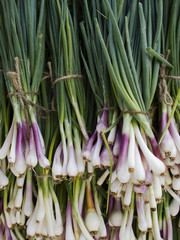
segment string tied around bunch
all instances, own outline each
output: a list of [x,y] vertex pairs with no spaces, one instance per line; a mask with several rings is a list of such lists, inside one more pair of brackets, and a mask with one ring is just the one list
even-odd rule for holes
[[[146,111],[142,111],[130,110],[122,110],[121,112],[120,110],[120,115],[128,114],[133,115],[137,114],[141,114],[145,115],[150,116],[150,113]],[[113,107],[108,107],[102,108],[97,111],[97,113],[99,113],[103,111],[109,111],[118,109],[118,107],[116,106],[111,106]]]
[[[159,88],[161,100],[168,106],[172,106],[173,105],[173,101],[172,98],[169,93],[167,87],[166,79],[173,79],[180,80],[180,76],[168,75],[166,75],[166,64],[164,63],[162,63],[160,69],[160,79]],[[168,62],[168,59],[170,55],[170,49],[169,49],[165,58]],[[164,57],[163,54],[162,56]]]
[[[32,105],[30,106],[35,107],[37,114],[42,118],[48,118],[49,114],[49,110],[40,105],[36,104],[32,101],[26,97],[26,94],[35,95],[39,95],[37,94],[39,93],[30,91],[28,92],[23,91],[21,81],[20,74],[19,61],[18,57],[15,57],[15,72],[10,72],[12,71],[7,72],[7,75],[11,77],[13,84],[14,87],[16,91],[8,94],[8,97],[17,96],[19,100],[24,114],[27,127],[28,135],[29,137],[29,132],[28,115],[27,108],[26,110],[25,104]],[[41,115],[39,111],[40,109],[46,113],[46,116]]]
[[83,75],[79,74],[72,74],[60,77],[54,80],[53,79],[53,74],[51,62],[50,61],[46,64],[48,65],[49,73],[46,73],[46,76],[43,77],[41,81],[43,81],[49,78],[50,78],[53,92],[53,94],[51,102],[51,107],[52,111],[56,111],[55,104],[55,96],[54,87],[58,82],[69,79],[82,78],[83,78]]

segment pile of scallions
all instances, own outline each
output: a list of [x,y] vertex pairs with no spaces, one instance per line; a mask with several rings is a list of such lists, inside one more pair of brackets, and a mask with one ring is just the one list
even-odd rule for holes
[[0,0],[0,240],[50,239],[69,240],[136,240],[180,240],[180,219],[179,215],[180,205],[180,0],[174,0],[73,0]]

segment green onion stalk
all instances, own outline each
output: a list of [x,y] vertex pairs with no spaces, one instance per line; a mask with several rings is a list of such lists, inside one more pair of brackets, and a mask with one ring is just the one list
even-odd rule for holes
[[[0,72],[0,104],[1,108],[0,115],[0,133],[1,131],[0,138],[0,145],[2,145],[2,140],[3,142],[4,138],[3,136],[6,136],[8,131],[8,120],[7,122],[8,113],[9,113],[7,109],[8,109],[8,104],[6,100],[6,93],[5,84],[2,72]],[[3,158],[0,162],[0,191],[7,187],[9,182],[8,178],[6,175],[6,171],[7,169],[6,164],[6,160],[5,162]]]
[[[26,237],[29,238],[44,238],[50,237],[55,238],[59,238],[63,234],[64,228],[64,218],[63,209],[64,203],[62,202],[62,198],[65,199],[66,197],[66,192],[64,191],[63,184],[60,184],[60,194],[57,194],[57,189],[52,178],[51,171],[50,169],[44,169],[39,166],[36,166],[34,172],[35,170],[34,178],[32,183],[37,183],[35,186],[36,191],[36,195],[33,193],[33,201],[28,200],[28,204],[32,203],[31,214],[29,214],[26,224]],[[49,118],[44,120],[40,119],[39,124],[41,131],[44,137],[46,149],[50,166],[52,165],[52,160],[55,148],[57,145],[56,141],[58,132],[58,125],[57,118],[53,112]],[[48,109],[48,100],[51,96],[51,93],[49,93],[49,82],[44,83],[44,80],[41,84],[41,93],[40,98],[42,106]],[[26,181],[27,187],[25,201],[29,198],[29,192],[28,190],[32,188]]]
[[[178,78],[180,74],[180,64],[179,45],[180,29],[179,25],[180,21],[179,17],[180,5],[178,1],[174,1],[166,3],[169,10],[169,14],[165,9],[163,17],[162,40],[162,50],[164,57],[168,60],[172,67],[170,69],[167,64],[163,63],[161,67],[161,75],[160,82],[164,76],[164,82],[167,87],[165,94],[164,92],[165,97],[160,98],[160,126],[159,139],[160,147],[164,161],[167,165],[171,180],[171,186],[166,182],[166,187],[170,194],[180,203],[180,197],[175,193],[179,193],[180,188],[179,181],[179,174],[180,176],[179,167],[180,162],[179,155],[180,157],[179,141],[180,137],[179,132],[179,87],[180,87]],[[169,22],[165,20],[168,14],[169,18]]]
[[[95,31],[97,33],[88,38],[85,33],[85,29],[83,23],[81,28],[85,46],[89,42],[88,50],[91,46],[93,52],[99,57],[95,49],[99,47],[101,52],[103,52],[103,57],[106,61],[108,74],[116,101],[118,106],[121,111],[122,120],[120,121],[113,146],[117,148],[117,161],[114,165],[112,176],[109,181],[110,191],[113,195],[122,200],[122,204],[124,208],[128,209],[131,203],[132,193],[151,195],[152,199],[151,208],[156,210],[157,204],[162,198],[162,189],[165,184],[165,179],[164,175],[166,168],[161,156],[158,144],[154,135],[151,125],[152,118],[149,114],[150,110],[157,86],[158,80],[160,61],[152,52],[156,51],[160,56],[161,42],[161,36],[163,13],[163,4],[161,0],[156,2],[148,1],[141,3],[136,1],[130,2],[128,1],[124,2],[124,6],[120,8],[121,2],[103,0],[103,2],[97,1],[88,4],[93,13],[87,12],[86,16],[89,27],[87,33]],[[99,63],[95,57],[91,57],[91,62],[89,59],[89,65],[84,61],[87,74],[90,82],[92,77],[89,70],[94,60],[97,67]],[[88,9],[86,0],[84,6]],[[96,11],[99,6],[101,6],[100,10]],[[98,153],[101,154],[101,146]],[[112,155],[109,150],[109,158]],[[137,203],[142,200],[137,199]],[[106,133],[106,127],[103,131]],[[92,148],[93,153],[96,151]],[[143,212],[140,208],[139,212]],[[142,222],[141,219],[137,223]],[[89,53],[86,49],[89,58]]]
[[65,239],[71,238],[72,239],[90,239],[88,240],[97,239],[105,239],[107,236],[107,231],[104,217],[103,216],[104,208],[103,204],[104,202],[104,198],[102,194],[98,190],[96,186],[96,176],[90,176],[85,182],[78,176],[75,181],[71,183],[66,182],[66,187],[69,197],[66,215],[66,226]]
[[83,175],[85,171],[85,165],[86,165],[81,156],[82,148],[84,144],[88,139],[88,136],[86,128],[86,101],[85,92],[87,85],[81,74],[79,51],[78,41],[79,42],[78,34],[76,4],[73,2],[73,18],[68,8],[67,1],[58,1],[54,2],[48,1],[46,6],[49,10],[48,19],[48,29],[49,33],[48,44],[51,51],[50,57],[52,69],[52,73],[54,93],[56,101],[57,111],[59,122],[59,127],[61,140],[56,150],[54,157],[52,169],[52,174],[55,181],[65,179],[69,176],[72,180],[78,175]]
[[45,40],[45,1],[18,2],[13,0],[14,1],[1,1],[0,44],[0,53],[2,68],[8,94],[10,99],[14,114],[12,123],[6,138],[0,150],[0,159],[3,159],[7,156],[9,167],[15,176],[19,177],[23,176],[27,168],[27,167],[34,168],[38,162],[41,167],[45,168],[49,168],[49,162],[45,155],[45,145],[37,120],[37,114],[40,109],[37,106],[38,92],[44,66]]
[[[94,1],[91,3],[85,0],[83,2],[84,20],[80,24],[81,33],[84,45],[81,49],[81,55],[86,72],[92,91],[94,95],[96,104],[97,118],[96,127],[91,137],[88,141],[82,153],[82,158],[90,164],[91,164],[94,169],[98,168],[102,169],[104,173],[98,181],[98,185],[101,186],[109,174],[110,170],[114,167],[116,154],[113,148],[113,146],[116,141],[115,139],[117,130],[117,124],[119,121],[118,111],[119,112],[111,84],[106,62],[102,50],[98,36],[95,26],[93,22],[93,18],[98,18],[100,25],[101,30],[105,39],[107,39],[107,29],[108,25],[104,16],[102,12],[102,4],[98,1]],[[108,132],[107,141],[104,133],[106,132]]]
[[[160,51],[162,19],[162,1],[158,1],[158,3],[153,5],[161,12],[157,16],[155,27],[157,28],[153,29],[150,23],[156,11],[152,7],[153,3],[147,2],[142,5],[142,3],[124,3],[124,7],[122,13],[117,10],[120,3],[116,2],[111,3],[105,0],[102,4],[102,8],[97,18],[93,19],[94,15],[87,14],[89,23],[96,33],[96,40],[100,45],[92,44],[93,51],[97,45],[103,53],[103,58],[106,58],[107,69],[113,92],[118,106],[122,112],[122,120],[113,145],[118,150],[117,155],[118,160],[113,172],[111,183],[117,180],[122,184],[126,184],[131,182],[131,186],[144,187],[143,183],[147,185],[152,182],[152,175],[151,171],[158,176],[165,172],[165,166],[162,161],[156,140],[151,127],[151,120],[147,115],[153,100],[157,85],[159,69],[159,61],[149,54],[146,49],[149,46],[157,51]],[[138,26],[139,31],[134,31],[131,25],[132,22]],[[97,6],[101,5],[100,1],[96,1]],[[140,14],[135,14],[134,9]],[[126,25],[124,29],[120,26]],[[87,37],[85,44],[89,41]],[[101,15],[101,22],[99,19]],[[90,44],[92,42],[90,37]]]
[[[38,116],[40,109],[47,110],[39,105],[38,96],[42,75],[44,69],[45,55],[45,1],[12,1],[1,1],[0,42],[1,40],[0,53],[1,62],[7,90],[11,103],[13,111],[13,119],[12,124],[2,147],[0,150],[0,159],[4,159],[7,156],[9,167],[12,173],[8,177],[11,184],[9,189],[5,189],[4,194],[4,209],[7,225],[9,228],[13,227],[17,224],[21,226],[27,225],[27,229],[25,235],[32,237],[37,234],[41,235],[44,228],[45,236],[51,236],[53,237],[61,235],[63,227],[59,203],[51,183],[46,176],[41,179],[37,178],[37,190],[34,185],[32,168],[36,168],[37,174],[42,175],[47,175],[50,162],[45,156],[47,147],[50,148],[49,139],[49,134],[48,119],[45,123],[46,132],[42,135],[39,125]],[[47,99],[43,99],[44,92],[43,87],[44,83],[41,84],[42,99],[43,105],[47,107]],[[55,216],[53,213],[53,206],[55,209]],[[42,137],[45,136],[45,141]],[[52,229],[51,225],[55,226]]]

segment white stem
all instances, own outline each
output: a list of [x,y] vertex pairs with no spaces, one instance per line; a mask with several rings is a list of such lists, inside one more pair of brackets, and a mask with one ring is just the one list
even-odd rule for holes
[[94,194],[95,204],[96,210],[99,217],[100,226],[99,229],[99,233],[101,238],[103,238],[107,236],[106,226],[103,218],[101,212],[100,208],[99,203],[97,192],[96,190]]
[[171,185],[172,184],[172,180],[171,177],[168,170],[167,172],[166,170],[165,175],[165,181],[166,185]]
[[179,165],[175,164],[173,164],[175,165],[170,168],[171,173],[175,176],[179,176],[180,174],[180,170]]
[[76,177],[78,174],[78,170],[76,162],[74,147],[72,142],[67,145],[69,145],[68,150],[69,155],[68,157],[67,172],[68,176],[71,177]]
[[7,176],[5,175],[1,169],[0,167],[0,190],[8,186],[9,181]]
[[136,144],[135,145],[135,164],[136,162],[135,170],[133,174],[134,178],[141,184],[145,182],[145,171],[141,158],[139,150]]
[[10,152],[8,156],[8,162],[10,166],[13,166],[15,162],[16,156],[16,145],[17,133],[17,129],[16,124],[14,124],[13,133],[11,147]]
[[104,182],[109,174],[110,173],[108,169],[106,169],[106,170],[101,176],[98,180],[97,183],[98,186],[101,186]]
[[175,194],[171,188],[167,185],[165,185],[165,188],[169,193],[179,204],[180,206],[180,197],[179,199],[178,195]]
[[26,156],[26,163],[28,167],[34,168],[37,164],[38,161],[36,151],[36,146],[34,138],[33,129],[34,128],[31,128],[30,133],[29,148],[29,150]]
[[127,160],[126,158],[126,162],[125,160],[119,169],[118,168],[118,172],[117,174],[118,178],[121,183],[127,183],[129,181],[131,174],[129,173]]
[[154,191],[152,186],[149,187],[150,199],[150,204],[151,210],[155,211],[157,207],[156,201],[155,198]]
[[129,207],[131,202],[132,190],[132,188],[133,186],[131,181],[127,183],[125,194],[123,200],[123,204],[125,207]]
[[85,224],[89,232],[93,234],[97,233],[99,230],[100,224],[99,217],[95,210],[96,209],[88,209],[86,215],[85,220]]
[[23,188],[19,188],[16,195],[15,202],[15,208],[20,209],[22,204],[23,196]]
[[129,172],[134,172],[135,166],[135,137],[134,130],[132,124],[130,124],[130,134],[129,132],[130,137],[128,149],[128,158],[127,156],[128,166]]
[[120,230],[119,235],[119,239],[128,240],[130,240],[126,238],[126,226],[128,215],[128,213],[126,209],[124,212],[122,221]]
[[43,220],[41,221],[38,223],[37,222],[36,235],[41,235],[42,234]]
[[16,223],[20,225],[21,221],[21,212],[22,211],[18,210],[16,212]]
[[121,184],[118,179],[117,177],[115,181],[111,183],[110,189],[111,193],[116,194],[117,194],[118,190],[121,188]]
[[143,139],[138,126],[136,125],[134,126],[135,134],[136,138],[141,149],[144,155],[145,156],[151,170],[157,174],[159,175],[165,172],[165,166],[163,162],[156,157],[154,155],[148,148]]
[[88,164],[88,172],[89,174],[93,174],[93,166],[91,162],[86,163]]
[[7,224],[8,228],[12,228],[12,226],[11,219],[9,214],[6,210],[4,211]]
[[147,203],[145,205],[145,215],[147,224],[147,228],[149,232],[152,228],[152,223],[151,212],[150,205],[151,204]]
[[178,191],[180,191],[180,176],[177,177],[173,176],[173,180],[172,185],[173,190]]
[[68,157],[68,153],[66,140],[65,133],[64,129],[63,124],[60,124],[60,130],[62,139],[63,153],[63,167],[62,174],[65,178],[67,175],[67,171]]
[[170,212],[171,216],[175,217],[179,212],[180,208],[179,204],[180,205],[175,199],[173,199],[170,204]]
[[22,188],[24,184],[25,176],[25,175],[24,173],[21,177],[17,178],[17,184],[18,188]]
[[54,223],[52,217],[52,213],[49,207],[49,198],[50,197],[46,196],[44,198],[44,205],[46,214],[47,226],[47,230],[48,234],[50,237],[54,237],[55,236],[54,229]]
[[9,215],[10,217],[12,226],[15,226],[16,224],[16,218],[14,214],[14,211],[11,211]]
[[43,192],[41,188],[39,188],[38,191],[38,197],[36,205],[37,207],[38,205],[37,209],[36,218],[36,222],[39,222],[43,220],[45,216],[45,204],[43,196]]
[[100,153],[103,142],[102,137],[101,138],[100,134],[98,134],[97,139],[97,141],[95,145],[95,148],[91,157],[92,161],[92,165],[95,167],[99,167],[100,165]]
[[43,223],[41,233],[43,237],[47,237],[48,236],[47,229],[47,222],[46,215],[43,220]]
[[[117,125],[115,126],[110,130],[107,140],[109,144],[113,144],[115,139],[117,127]],[[112,123],[113,125],[115,121],[116,121],[118,113],[117,115],[117,111],[114,111],[112,119]]]
[[152,213],[153,219],[153,225],[154,234],[155,236],[153,237],[157,240],[163,240],[160,235],[159,224],[158,223],[158,219],[157,210]]
[[52,173],[54,180],[57,178],[62,176],[62,171],[63,169],[61,159],[62,143],[61,145],[60,143],[56,150],[54,156],[52,168]]
[[162,189],[160,179],[160,177],[155,174],[153,174],[153,187],[155,198],[158,202],[159,199],[160,201],[162,197]]
[[11,127],[5,140],[2,147],[1,146],[0,153],[0,159],[4,159],[7,155],[8,154],[10,145],[12,141],[13,132],[14,128],[14,124],[17,124],[13,122],[15,121],[12,121]]

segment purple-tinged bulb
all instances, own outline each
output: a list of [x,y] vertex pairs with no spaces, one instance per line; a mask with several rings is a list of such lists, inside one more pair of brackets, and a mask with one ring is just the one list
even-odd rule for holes
[[[96,129],[99,134],[100,134],[105,131],[108,127],[107,120],[108,114],[107,110],[104,110],[102,115],[101,118],[97,124]],[[107,106],[107,104],[104,104],[104,108],[108,107]]]
[[110,240],[110,232],[109,225],[107,223],[106,225],[107,237],[106,235],[107,240]]
[[12,122],[11,127],[4,142],[2,147],[0,149],[0,159],[3,160],[7,155],[9,151],[9,148],[11,144],[13,135],[14,127],[14,122]]
[[177,128],[175,124],[174,119],[172,119],[169,127],[169,131],[173,139],[178,150],[179,152],[180,150],[180,136],[178,132]]
[[88,141],[83,151],[82,152],[82,156],[84,160],[91,161],[91,152],[93,144],[97,136],[97,132],[96,130]]
[[[100,156],[101,164],[105,167],[110,167],[110,158],[108,150],[106,146],[105,145],[102,151]],[[109,146],[111,154],[112,163],[112,167],[114,168],[115,160],[115,158],[113,154],[113,150],[112,146]]]
[[[169,130],[168,128],[164,136],[164,137],[161,142],[160,145],[161,150],[164,151],[166,157],[171,157],[175,158],[176,154],[176,147],[173,139],[169,131]],[[161,133],[160,137],[161,136],[167,124],[167,114],[166,110],[165,113],[163,110],[162,114],[161,125]]]
[[74,240],[75,240],[75,238],[73,230],[72,215],[72,207],[70,201],[68,201],[66,213],[66,223],[65,236],[65,240],[71,240],[69,239]]
[[141,134],[138,126],[137,125],[135,126],[134,127],[136,139],[146,159],[151,170],[157,174],[159,174],[159,175],[165,172],[166,169],[164,163],[159,159],[150,151],[145,142]]
[[37,123],[34,123],[32,124],[34,136],[36,147],[36,152],[39,162],[40,166],[43,168],[49,168],[50,164],[48,159],[44,156],[44,150],[42,145],[42,141],[40,135],[40,131]]
[[138,186],[134,186],[134,191],[138,194],[144,194],[148,189],[148,188],[145,184],[141,184],[141,186],[137,187]]
[[29,145],[27,135],[28,134],[27,129],[27,125],[25,121],[26,120],[22,120],[22,125],[23,137],[26,148],[28,149]]
[[115,141],[113,147],[113,152],[114,156],[118,157],[117,156],[119,155],[120,151],[121,141],[121,137],[122,127],[120,126],[118,126],[116,133]]
[[10,230],[7,225],[6,218],[5,221],[5,231],[6,239],[8,240],[12,240],[12,238]]
[[67,157],[69,157],[67,167],[67,172],[68,176],[72,177],[76,177],[78,174],[78,170],[76,162],[75,155],[74,146],[72,145],[70,145],[68,149],[69,156]]
[[29,143],[29,147],[28,151],[26,155],[26,163],[28,167],[33,168],[37,165],[37,160],[36,149],[34,137],[32,126],[30,130]]
[[108,218],[108,222],[110,227],[115,228],[119,228],[121,225],[123,215],[121,207],[121,201],[116,199],[114,201],[114,207],[111,213]]
[[24,153],[23,138],[22,127],[20,123],[17,123],[17,133],[16,150],[16,158],[15,165],[14,165],[19,174],[20,175],[24,174],[24,173],[26,170],[26,165]]
[[141,232],[145,232],[143,233],[147,232],[147,225],[145,216],[144,201],[143,197],[137,194],[136,197],[136,205],[138,217],[138,226]]
[[143,153],[141,152],[143,151],[140,151],[141,157],[142,162],[144,167],[145,173],[145,183],[146,185],[150,185],[151,184],[153,180],[153,176],[151,172],[147,161],[146,162],[146,158],[145,158]]
[[3,239],[3,226],[1,220],[0,221],[0,239]]
[[93,153],[91,157],[93,167],[97,168],[98,167],[100,166],[100,152],[103,144],[103,140],[100,134],[98,134],[97,137],[97,142],[95,143],[95,147]]
[[109,204],[108,215],[110,215],[113,209],[114,204],[114,200],[115,200],[113,196],[111,195],[110,194],[109,200]]
[[135,146],[135,169],[133,173],[133,176],[137,181],[138,182],[141,184],[145,182],[145,171],[144,166],[143,166],[141,157],[138,146],[137,145],[136,143]]
[[55,152],[52,166],[52,174],[55,181],[56,179],[61,177],[62,175],[62,163],[61,152],[63,151],[62,148],[62,143],[60,143],[57,148]]
[[128,182],[130,178],[130,174],[128,170],[127,156],[128,152],[129,139],[129,135],[124,133],[122,136],[122,139],[120,148],[120,152],[117,165],[116,168],[116,173],[118,178],[121,183],[126,183]]

